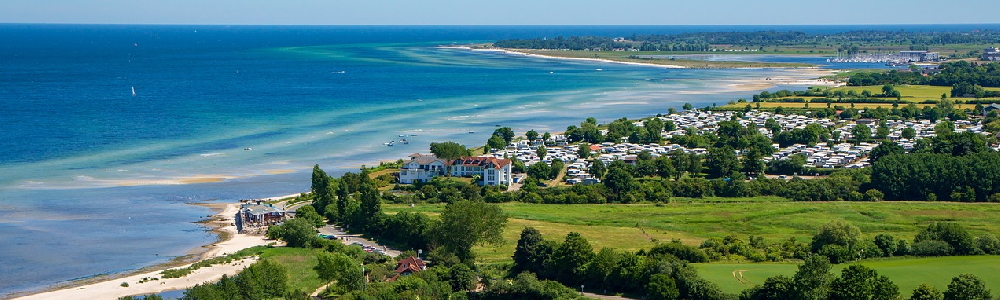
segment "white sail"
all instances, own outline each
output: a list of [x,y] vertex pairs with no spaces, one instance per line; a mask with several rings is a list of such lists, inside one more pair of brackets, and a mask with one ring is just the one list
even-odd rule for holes
[[131,88],[132,94],[132,96],[136,96],[137,95],[135,91],[134,86]]

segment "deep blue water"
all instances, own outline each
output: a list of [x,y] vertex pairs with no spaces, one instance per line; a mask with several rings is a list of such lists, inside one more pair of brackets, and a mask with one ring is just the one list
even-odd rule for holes
[[[956,30],[999,27],[995,25],[873,26],[378,26],[352,27],[41,25],[0,24],[0,193],[0,296],[103,273],[117,273],[160,263],[215,239],[195,222],[211,212],[185,203],[284,195],[308,190],[310,166],[318,163],[334,175],[383,159],[394,159],[425,150],[431,141],[453,140],[472,146],[482,145],[497,123],[521,133],[530,129],[556,132],[591,115],[602,121],[652,115],[689,102],[699,107],[746,97],[755,92],[738,85],[754,78],[812,78],[798,70],[691,70],[547,59],[435,46],[541,36],[596,35],[621,36],[632,34],[746,30],[802,30],[819,33],[859,29]],[[400,134],[417,134],[408,146],[386,147],[382,145]],[[180,184],[198,176],[229,178],[217,183]]]

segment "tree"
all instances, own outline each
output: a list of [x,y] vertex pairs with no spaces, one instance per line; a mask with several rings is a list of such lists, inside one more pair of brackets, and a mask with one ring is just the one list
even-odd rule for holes
[[874,238],[874,242],[878,248],[883,252],[881,256],[886,257],[890,257],[894,256],[898,249],[899,244],[893,236],[888,234],[883,233],[878,235]]
[[851,131],[855,141],[855,143],[865,142],[871,139],[871,131],[870,127],[864,124],[857,124]]
[[565,238],[564,242],[557,247],[554,251],[551,258],[548,262],[547,268],[551,269],[554,275],[556,280],[571,286],[579,284],[583,281],[586,269],[586,265],[591,261],[594,255],[593,249],[586,239],[576,232],[570,232]]
[[511,268],[511,275],[518,274],[522,272],[530,272],[540,274],[543,272],[545,263],[550,257],[553,251],[553,247],[543,239],[541,233],[536,229],[532,227],[525,227],[522,231],[512,258],[514,262]]
[[992,300],[991,291],[987,289],[985,283],[975,275],[969,274],[962,274],[953,278],[944,294],[943,300]]
[[359,217],[358,221],[360,226],[365,233],[374,234],[381,228],[384,216],[381,210],[381,202],[380,193],[372,183],[364,183],[360,188],[359,194],[360,200],[359,212]]
[[503,139],[502,137],[496,135],[492,135],[488,140],[486,146],[484,150],[484,154],[492,149],[505,149],[507,145],[507,144]]
[[448,281],[452,288],[454,292],[470,290],[474,289],[478,280],[475,272],[466,264],[456,264],[451,267]]
[[954,132],[955,124],[950,121],[945,120],[935,124],[934,129],[935,134],[939,136],[945,136],[953,133]]
[[904,154],[905,150],[902,146],[892,141],[884,141],[877,146],[873,148],[869,155],[869,158],[872,163],[875,163],[880,158],[895,154]]
[[532,130],[527,131],[525,135],[526,137],[529,141],[533,141],[537,139],[539,137],[539,133],[536,131],[532,129]]
[[540,161],[528,167],[527,174],[529,176],[539,180],[546,180],[551,179],[552,169],[549,165],[542,161]]
[[693,109],[693,106],[689,103],[685,103],[682,108],[685,110],[689,110]]
[[885,276],[879,276],[875,270],[861,265],[852,265],[842,270],[841,276],[833,280],[830,285],[830,300],[895,300],[899,295],[898,287],[890,280]]
[[912,293],[910,300],[943,300],[943,294],[932,286],[925,284],[920,284]]
[[901,133],[901,137],[906,139],[911,140],[916,137],[916,130],[912,128],[908,127],[903,129]]
[[977,249],[972,236],[966,229],[959,224],[947,222],[935,222],[920,231],[915,237],[913,241],[916,244],[925,241],[941,241],[946,243],[954,250],[955,254],[962,255],[969,255],[976,254]]
[[358,276],[362,271],[359,262],[344,254],[339,252],[320,252],[317,256],[318,263],[315,269],[321,279],[328,281],[337,280],[338,284],[350,290],[360,289],[363,284],[363,276]]
[[496,129],[493,133],[493,135],[501,137],[504,141],[505,145],[510,143],[513,139],[515,135],[513,131],[510,127],[503,127]]
[[813,238],[811,246],[813,252],[818,252],[824,247],[828,245],[837,245],[849,247],[858,243],[860,239],[861,233],[859,228],[848,223],[835,221],[823,225]]
[[[235,277],[235,284],[238,288],[244,299],[271,299],[284,297],[288,287],[287,283],[288,277],[288,272],[286,268],[280,264],[269,259],[264,259],[248,267]],[[227,295],[231,297],[234,295]]]
[[318,214],[326,214],[326,207],[334,202],[336,187],[333,180],[321,169],[318,164],[314,166],[312,174],[312,181],[311,190],[313,194],[313,201],[312,206]]
[[776,135],[780,133],[782,128],[780,124],[774,119],[772,118],[768,118],[765,122],[763,127],[771,131],[772,135]]
[[756,151],[752,150],[743,155],[742,167],[743,172],[757,176],[762,175],[766,169],[766,165],[762,159],[761,155]]
[[604,180],[604,185],[619,200],[623,198],[626,194],[639,189],[639,185],[635,181],[630,167],[620,160],[616,160],[609,165]]
[[430,143],[430,151],[437,157],[441,159],[448,160],[452,160],[457,159],[464,156],[471,156],[470,151],[464,146],[454,142]]
[[591,153],[591,151],[590,146],[586,143],[580,143],[577,152],[578,157],[582,159],[586,159],[590,157]]
[[707,169],[706,174],[707,172],[709,178],[720,178],[727,177],[739,170],[739,161],[735,151],[731,148],[727,146],[719,148],[718,147],[709,149],[705,162]]
[[544,157],[547,155],[547,149],[542,145],[541,145],[536,148],[536,154],[539,158],[540,160],[545,158]]
[[599,160],[600,159],[596,159],[591,162],[591,166],[589,170],[589,173],[593,175],[595,178],[599,179],[603,179],[605,174],[606,174],[607,168],[603,161]]
[[678,299],[680,293],[673,278],[665,274],[655,274],[650,277],[649,282],[646,287],[649,296],[645,299],[654,300],[671,300]]
[[547,141],[551,139],[551,134],[549,132],[545,132],[542,136],[543,141]]
[[831,266],[829,260],[825,256],[817,255],[809,255],[805,260],[803,264],[799,266],[798,270],[793,278],[794,286],[791,299],[812,300],[826,300],[829,294],[829,286],[832,279],[830,272]]
[[876,130],[875,138],[878,140],[883,140],[887,139],[889,134],[890,134],[890,129],[886,126],[878,126]]
[[765,279],[764,284],[744,291],[739,300],[770,300],[793,299],[792,294],[794,290],[794,284],[793,279],[782,275],[779,275]]
[[888,97],[893,95],[893,91],[895,91],[894,87],[892,85],[888,84],[887,84],[882,87],[883,96]]
[[457,256],[463,261],[469,261],[473,258],[472,247],[477,244],[491,244],[496,245],[502,243],[503,239],[502,234],[503,229],[507,222],[507,217],[500,207],[480,201],[461,200],[447,205],[441,215],[441,222],[435,230],[435,238],[439,245]]
[[313,224],[307,219],[295,218],[284,222],[282,225],[271,226],[268,230],[268,237],[274,239],[280,239],[285,241],[288,247],[297,247],[302,248],[309,247],[312,242],[317,238]]
[[318,214],[313,206],[309,205],[304,205],[299,208],[295,211],[296,218],[307,220],[315,227],[320,227],[324,225],[323,217]]

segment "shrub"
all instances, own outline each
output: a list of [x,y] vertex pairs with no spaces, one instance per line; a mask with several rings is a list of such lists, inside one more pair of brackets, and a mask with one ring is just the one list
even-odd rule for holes
[[945,242],[936,240],[925,240],[918,242],[914,243],[911,248],[911,254],[919,256],[946,256],[951,255],[953,251],[952,247]]

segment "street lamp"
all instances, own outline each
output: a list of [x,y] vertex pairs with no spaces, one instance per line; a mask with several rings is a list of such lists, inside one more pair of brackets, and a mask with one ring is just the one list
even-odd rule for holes
[[584,294],[584,286],[582,283],[580,287],[581,292],[581,296],[585,295]]
[[367,278],[365,275],[365,268],[363,263],[361,263],[362,270],[363,282],[363,291],[366,290],[367,284]]

